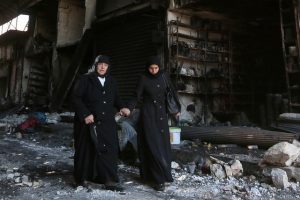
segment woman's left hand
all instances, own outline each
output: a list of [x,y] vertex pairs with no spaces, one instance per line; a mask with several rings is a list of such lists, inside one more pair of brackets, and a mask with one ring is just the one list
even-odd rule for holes
[[182,114],[179,112],[173,115],[176,117],[176,118],[180,116]]
[[120,109],[120,114],[123,116],[129,116],[130,114],[130,110],[127,108],[124,108]]

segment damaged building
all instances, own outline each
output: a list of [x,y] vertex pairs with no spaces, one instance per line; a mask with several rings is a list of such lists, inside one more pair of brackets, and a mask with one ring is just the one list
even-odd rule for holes
[[299,112],[300,93],[299,72],[299,34],[298,1],[274,1],[270,0],[256,1],[243,0],[239,1],[231,0],[225,2],[200,0],[188,1],[131,1],[61,0],[57,1],[43,0],[27,1],[21,2],[17,1],[1,1],[1,24],[3,24],[22,13],[29,16],[27,31],[9,30],[0,36],[1,56],[1,87],[0,91],[2,106],[19,104],[31,106],[46,107],[53,111],[58,110],[71,109],[69,102],[69,95],[75,78],[87,71],[94,57],[100,53],[110,55],[113,61],[112,73],[119,83],[119,90],[124,99],[131,98],[135,89],[138,75],[143,72],[145,59],[151,55],[161,55],[165,69],[169,72],[180,96],[182,106],[181,125],[198,126],[227,122],[239,124],[253,122],[266,126],[272,124],[281,112]]
[[[0,0],[0,199],[100,199],[277,199],[299,199],[300,183],[300,35],[299,24],[300,0],[84,0]],[[158,55],[171,78],[181,103],[181,114],[178,123],[170,119],[172,158],[171,168],[174,182],[169,184],[165,192],[156,193],[137,180],[139,163],[130,140],[119,153],[120,159],[118,165],[121,181],[126,189],[125,193],[102,191],[98,185],[93,188],[73,187],[74,146],[73,133],[73,112],[71,93],[75,82],[79,76],[88,72],[98,54],[109,55],[112,61],[111,75],[117,80],[119,93],[124,100],[130,100],[134,97],[139,76],[144,73],[146,60],[149,56]],[[119,138],[123,127],[118,127]],[[127,163],[132,157],[132,163]]]

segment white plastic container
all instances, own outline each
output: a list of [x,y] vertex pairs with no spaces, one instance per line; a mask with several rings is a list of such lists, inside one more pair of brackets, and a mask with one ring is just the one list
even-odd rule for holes
[[180,144],[181,138],[181,128],[175,127],[169,127],[170,135],[170,143],[173,144]]

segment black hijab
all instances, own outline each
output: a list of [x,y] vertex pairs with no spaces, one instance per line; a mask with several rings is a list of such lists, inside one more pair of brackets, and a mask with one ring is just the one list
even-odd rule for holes
[[[93,66],[94,67],[94,71],[97,76],[102,78],[106,77],[110,75],[110,70],[111,66],[110,68],[111,64],[110,57],[105,55],[98,55],[95,59]],[[109,65],[107,70],[105,74],[103,75],[98,74],[97,69],[98,62],[99,63],[105,63]]]
[[[156,77],[160,76],[163,72],[161,65],[161,62],[159,57],[157,56],[153,56],[149,57],[146,63],[145,68],[145,73],[147,76],[155,78]],[[153,66],[153,64],[158,65],[159,69],[159,71],[154,75],[149,72],[149,68],[152,64]]]

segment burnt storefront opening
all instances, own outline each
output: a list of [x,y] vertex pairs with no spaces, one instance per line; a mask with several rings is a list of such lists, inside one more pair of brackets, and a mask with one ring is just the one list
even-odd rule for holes
[[[266,118],[264,113],[268,112],[268,104],[273,104],[273,101],[267,102],[267,95],[280,94],[282,99],[288,98],[286,94],[285,74],[282,54],[280,20],[279,3],[270,0],[256,1],[238,1],[232,0],[224,2],[223,1],[175,1],[171,3],[168,16],[169,34],[169,69],[173,76],[181,94],[184,109],[191,104],[196,105],[196,113],[184,110],[184,116],[194,125],[211,125],[221,122],[229,121],[233,124],[249,124],[249,120],[256,123],[261,123],[261,118]],[[273,107],[273,111],[277,109],[277,114],[283,111],[281,106]]]

